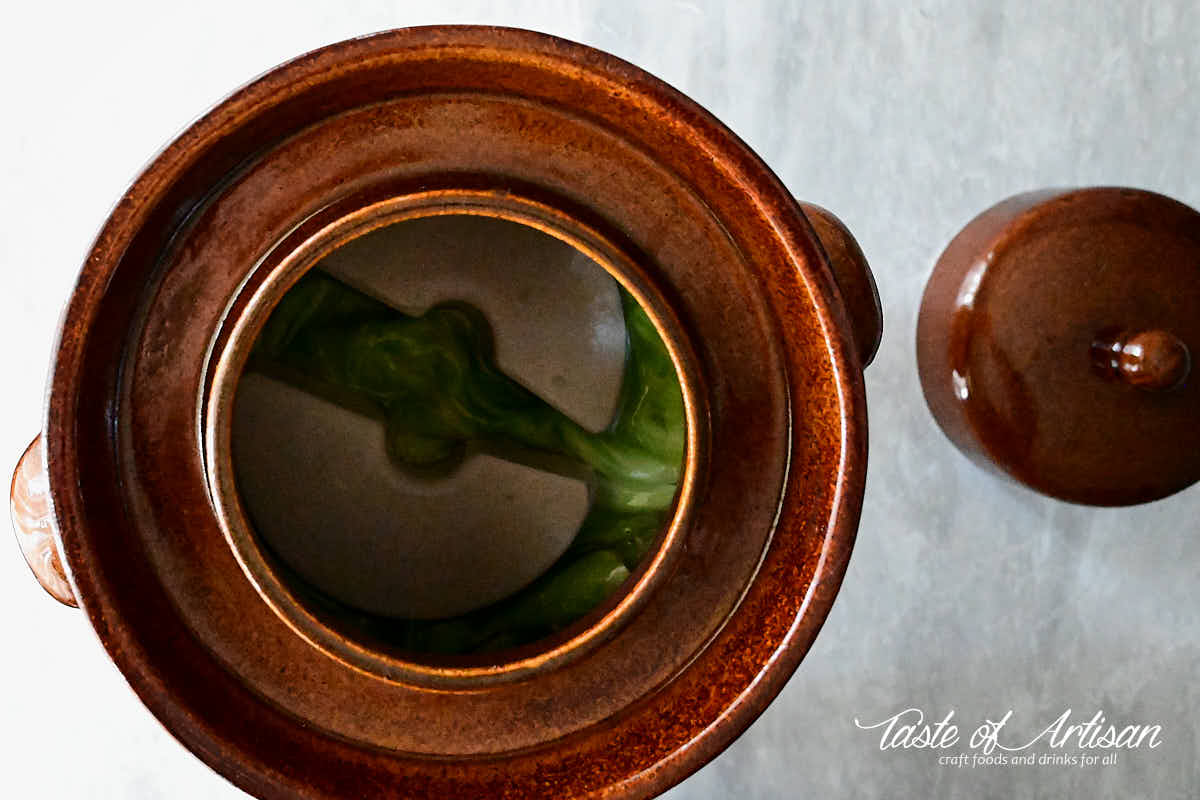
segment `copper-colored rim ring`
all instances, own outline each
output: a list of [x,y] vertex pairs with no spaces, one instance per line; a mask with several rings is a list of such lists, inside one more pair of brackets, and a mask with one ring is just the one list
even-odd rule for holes
[[[237,296],[231,302],[232,313],[214,343],[201,420],[211,498],[225,534],[245,574],[275,613],[310,644],[350,667],[393,680],[441,688],[519,679],[563,664],[605,641],[644,604],[647,597],[669,575],[681,536],[690,519],[700,467],[708,450],[703,386],[695,356],[679,322],[641,267],[599,232],[551,206],[507,192],[461,189],[442,189],[387,198],[359,206],[355,198],[339,202],[307,221],[267,256],[246,279],[250,297]],[[300,277],[336,249],[379,228],[419,218],[449,215],[486,216],[532,227],[566,243],[593,260],[623,286],[645,310],[663,338],[681,381],[687,432],[684,467],[671,520],[656,547],[618,594],[602,605],[601,615],[587,615],[584,626],[564,641],[550,639],[549,646],[524,649],[515,658],[479,666],[428,665],[368,647],[330,628],[291,590],[257,540],[237,490],[231,455],[232,416],[236,387],[255,340],[275,306]]]

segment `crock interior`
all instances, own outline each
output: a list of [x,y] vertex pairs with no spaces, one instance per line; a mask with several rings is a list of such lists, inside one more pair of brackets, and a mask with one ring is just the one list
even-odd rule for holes
[[638,582],[632,577],[661,545],[675,513],[687,437],[681,379],[661,331],[612,270],[565,240],[520,222],[496,216],[452,213],[409,218],[371,229],[323,254],[293,283],[276,287],[266,322],[256,331],[234,389],[229,440],[233,479],[254,554],[264,561],[303,611],[357,646],[438,665],[494,665],[551,647],[605,615]]

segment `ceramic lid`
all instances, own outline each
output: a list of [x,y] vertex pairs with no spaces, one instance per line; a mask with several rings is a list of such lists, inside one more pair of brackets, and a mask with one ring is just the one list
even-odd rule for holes
[[1062,192],[1042,192],[1010,199],[973,220],[943,254],[928,288],[921,323],[922,373],[931,407],[953,439],[968,449],[1038,491],[1071,501],[1101,505],[1124,505],[1151,501],[1178,491],[1200,480],[1200,385],[1191,361],[1200,350],[1200,214],[1179,202],[1150,192],[1118,188],[1093,188]]

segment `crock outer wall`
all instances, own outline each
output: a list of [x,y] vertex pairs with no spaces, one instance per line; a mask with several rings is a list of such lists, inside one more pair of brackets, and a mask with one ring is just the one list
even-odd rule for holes
[[[300,735],[291,719],[262,704],[205,653],[183,627],[154,620],[155,596],[131,606],[119,595],[122,581],[135,581],[140,563],[98,558],[96,520],[120,528],[139,512],[96,484],[110,467],[124,435],[113,427],[118,377],[101,356],[119,357],[125,332],[113,319],[132,320],[142,287],[116,267],[126,260],[152,260],[180,220],[179,209],[195,208],[207,191],[197,172],[224,174],[233,169],[231,141],[252,136],[245,123],[268,107],[277,109],[276,124],[284,127],[304,83],[363,58],[400,50],[455,45],[526,53],[548,62],[572,64],[576,81],[618,75],[636,99],[661,115],[651,123],[687,127],[691,145],[721,154],[720,168],[746,177],[745,190],[772,227],[761,233],[791,257],[782,272],[799,268],[808,297],[770,296],[781,327],[817,313],[840,412],[828,419],[807,420],[838,453],[833,471],[816,481],[828,480],[832,497],[819,550],[790,552],[775,542],[744,602],[753,609],[768,587],[804,581],[800,614],[753,620],[762,644],[756,650],[724,632],[701,657],[703,664],[725,663],[720,682],[709,680],[706,703],[696,703],[695,686],[681,680],[663,688],[655,702],[678,710],[690,704],[695,712],[674,714],[659,730],[630,728],[600,750],[594,741],[574,741],[538,759],[528,754],[463,766],[475,789],[494,797],[527,796],[534,788],[553,796],[642,797],[654,795],[685,777],[727,746],[779,691],[815,638],[844,575],[860,512],[866,461],[866,413],[860,361],[851,340],[849,318],[810,227],[782,185],[739,140],[695,104],[641,71],[604,54],[540,34],[492,28],[426,28],[391,32],[339,44],[302,56],[235,93],[166,148],[123,197],[94,244],[64,316],[52,372],[46,423],[48,467],[55,513],[62,532],[61,547],[81,605],[107,650],[146,705],[189,748],[240,787],[264,797],[352,796],[402,790],[413,796],[437,796],[458,785],[445,774],[409,772],[401,784],[396,776],[414,762],[403,756],[366,752],[313,734],[305,740],[320,744],[321,764],[293,763],[290,742]],[[778,511],[779,526],[808,526],[803,500],[792,486]],[[811,447],[794,423],[789,432],[793,448]],[[790,341],[792,359],[807,359],[814,352]],[[137,633],[158,626],[154,647]],[[191,676],[185,684],[170,679],[181,672]],[[751,620],[739,618],[739,631],[745,633]],[[793,392],[804,388],[793,374]]]

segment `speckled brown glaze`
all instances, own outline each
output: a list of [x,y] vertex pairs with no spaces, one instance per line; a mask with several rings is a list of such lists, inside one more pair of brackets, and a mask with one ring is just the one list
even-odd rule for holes
[[[651,797],[677,782],[725,748],[776,695],[809,648],[838,592],[858,523],[866,465],[867,434],[862,372],[880,323],[867,312],[874,289],[860,253],[847,237],[821,244],[797,203],[755,155],[704,110],[649,75],[606,54],[544,35],[507,29],[442,27],[395,31],[333,45],[284,65],[231,96],[171,143],[127,192],[98,236],[66,311],[52,374],[46,433],[50,482],[64,553],[82,606],[114,660],[147,706],[192,751],[244,789],[263,798],[453,797],[458,798]],[[330,225],[388,202],[444,209],[453,193],[544,210],[547,231],[605,248],[663,328],[694,402],[689,407],[688,510],[636,586],[647,586],[630,614],[622,597],[562,635],[588,641],[567,660],[529,652],[533,669],[496,681],[483,663],[405,668],[401,655],[323,618],[316,622],[346,645],[388,657],[386,669],[338,655],[277,611],[243,569],[230,544],[230,519],[214,512],[212,475],[224,445],[205,403],[221,394],[220,366],[230,325],[255,306],[247,295],[281,277],[289,254]]]
[[1034,192],[1010,198],[974,219],[950,244],[937,263],[926,290],[918,326],[918,360],[926,399],[938,422],[954,442],[975,460],[1046,494],[1074,502],[1098,505],[1127,505],[1151,501],[1177,492],[1200,480],[1200,386],[1191,368],[1191,355],[1200,344],[1200,213],[1167,197],[1131,188],[1093,188]]
[[14,472],[10,494],[10,510],[13,527],[24,559],[41,585],[52,597],[69,606],[78,607],[55,545],[56,525],[50,503],[49,487],[42,449],[42,438],[39,434],[22,455]]

